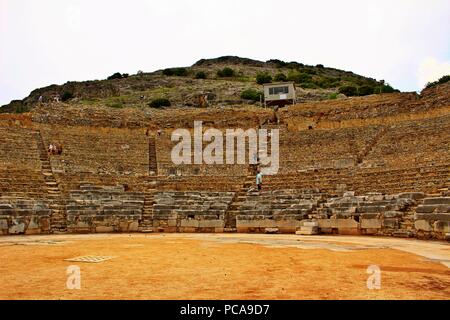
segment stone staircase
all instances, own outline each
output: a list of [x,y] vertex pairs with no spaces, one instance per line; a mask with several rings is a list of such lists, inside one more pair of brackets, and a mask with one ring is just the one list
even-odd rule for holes
[[370,154],[374,147],[381,138],[385,135],[387,131],[386,127],[382,127],[376,135],[369,144],[365,146],[365,147],[357,156],[357,163],[359,164],[363,163],[365,157]]
[[52,213],[51,216],[51,229],[53,233],[65,233],[67,229],[66,209],[65,205],[59,185],[54,176],[46,146],[44,144],[43,139],[41,133],[38,131],[34,132],[34,136],[37,142],[38,149],[42,168],[42,173],[44,177],[46,189],[47,189],[47,196],[50,204],[49,205]]
[[152,188],[153,189],[147,189],[144,193],[144,202],[142,215],[142,219],[140,223],[140,230],[145,233],[148,232],[152,232],[154,212],[154,208],[153,207],[155,203],[155,194],[157,190]]
[[225,214],[225,225],[224,232],[237,232],[236,225],[236,218],[239,213],[239,209],[242,203],[245,199],[248,191],[252,186],[256,188],[255,176],[251,174],[253,174],[252,170],[249,170],[249,173],[246,178],[244,183],[237,193],[236,192],[233,198],[232,202],[229,207]]
[[157,161],[156,146],[156,142],[154,137],[150,137],[149,140],[149,174],[152,175],[158,175],[158,166]]

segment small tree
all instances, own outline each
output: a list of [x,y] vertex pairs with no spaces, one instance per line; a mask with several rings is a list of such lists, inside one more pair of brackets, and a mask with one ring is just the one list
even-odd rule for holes
[[169,76],[173,76],[174,74],[173,70],[169,68],[168,69],[164,69],[162,73],[163,73],[163,75]]
[[173,71],[174,75],[177,76],[187,76],[188,74],[188,72],[186,68],[174,68]]
[[122,77],[123,77],[121,73],[117,72],[107,78],[107,80],[122,79]]
[[64,92],[61,96],[61,100],[64,102],[68,101],[74,98],[74,95],[70,92]]
[[155,108],[167,107],[171,106],[171,104],[169,100],[164,98],[160,98],[152,101],[149,105],[150,107]]
[[287,77],[286,75],[282,73],[278,73],[275,77],[274,80],[278,82],[283,82],[287,81]]
[[266,73],[258,73],[256,77],[256,82],[261,85],[267,83],[271,83],[272,81],[272,76],[270,74]]
[[263,92],[252,89],[245,89],[241,94],[241,99],[255,101],[260,101],[260,100],[263,96],[264,95]]
[[207,77],[206,73],[202,71],[200,71],[196,73],[195,78],[198,79],[206,79]]
[[356,96],[358,91],[356,87],[354,86],[343,86],[339,88],[339,93],[343,94],[349,97],[352,96]]
[[370,86],[366,85],[360,86],[358,92],[360,96],[364,96],[373,94],[374,92],[374,88]]
[[228,67],[226,67],[223,69],[218,71],[217,74],[220,77],[233,77],[235,75],[235,71],[232,69]]

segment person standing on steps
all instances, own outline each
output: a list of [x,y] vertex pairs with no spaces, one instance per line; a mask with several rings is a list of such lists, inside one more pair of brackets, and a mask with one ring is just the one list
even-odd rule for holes
[[259,169],[258,170],[256,176],[256,183],[258,190],[259,194],[261,193],[262,185],[262,175]]

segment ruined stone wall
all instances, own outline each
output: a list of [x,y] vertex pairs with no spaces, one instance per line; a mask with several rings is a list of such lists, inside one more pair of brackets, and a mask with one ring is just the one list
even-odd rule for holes
[[173,192],[167,191],[165,192],[157,192],[155,195],[155,203],[153,206],[152,226],[157,230],[172,232],[223,232],[225,225],[225,215],[234,197],[234,192]]
[[2,196],[0,199],[0,234],[6,235],[25,234],[29,235],[34,234],[46,234],[51,232],[51,223],[50,225],[51,212],[48,201],[44,200],[28,199],[22,199],[15,197],[8,197]]
[[75,190],[71,192],[66,202],[67,222],[68,232],[75,233],[90,233],[121,232],[137,232],[139,229],[139,223],[142,218],[142,213],[144,202],[144,197],[143,193],[139,193],[125,192],[124,188],[119,186],[115,187],[101,187],[90,185],[82,185],[79,190]]

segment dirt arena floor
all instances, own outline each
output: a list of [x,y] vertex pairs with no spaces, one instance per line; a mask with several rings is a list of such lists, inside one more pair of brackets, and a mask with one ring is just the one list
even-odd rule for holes
[[[0,237],[0,299],[219,299],[434,299],[450,299],[450,245],[445,242],[434,242],[389,238],[334,236],[257,235],[235,234],[134,234],[130,235],[69,235],[10,237]],[[81,290],[71,290],[67,288],[67,268],[74,265],[80,268]],[[368,274],[367,269],[371,264],[380,267],[381,289],[369,290],[367,286]],[[114,258],[100,263],[72,262],[64,260],[86,255],[93,256],[110,256]]]

